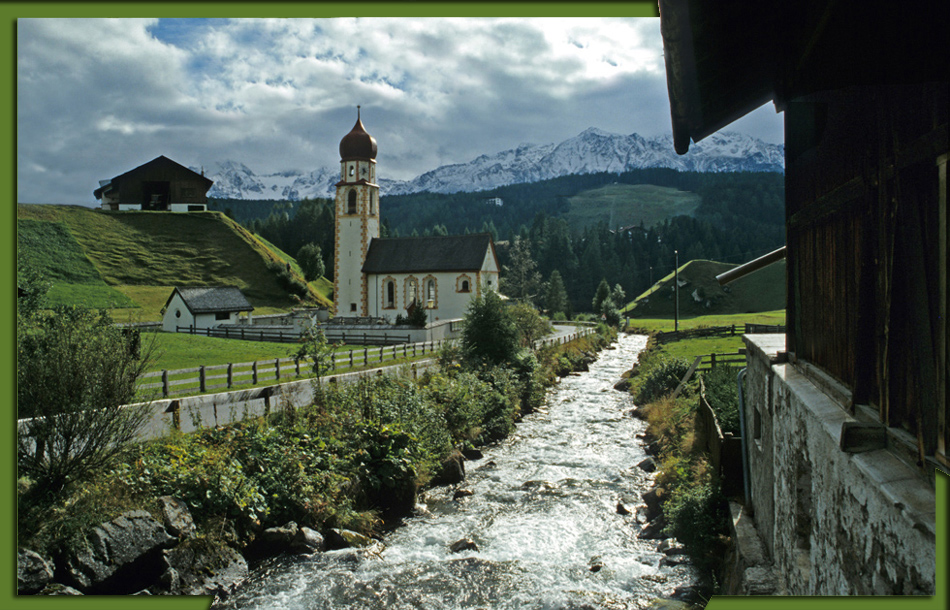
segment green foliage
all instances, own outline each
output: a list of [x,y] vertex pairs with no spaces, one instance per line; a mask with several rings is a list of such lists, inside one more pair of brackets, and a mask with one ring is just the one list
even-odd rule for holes
[[55,495],[72,482],[78,482],[110,464],[134,436],[149,415],[149,405],[121,408],[132,401],[137,379],[146,367],[150,351],[147,346],[143,355],[138,332],[126,333],[114,326],[107,313],[61,306],[49,312],[18,320],[17,345],[17,418],[33,418],[18,438],[17,453],[19,473],[36,481],[35,490]]
[[411,309],[405,319],[406,323],[414,327],[423,328],[428,324],[428,310],[425,308],[418,305]]
[[518,332],[519,345],[523,348],[532,348],[536,341],[551,333],[553,329],[550,323],[541,317],[537,310],[531,305],[527,303],[517,303],[508,307],[508,311],[513,320]]
[[323,258],[321,247],[316,243],[310,242],[299,249],[295,258],[302,269],[305,279],[309,282],[315,281],[325,274],[325,264]]
[[537,264],[532,257],[529,241],[517,237],[510,253],[510,260],[508,264],[503,266],[503,272],[501,276],[501,289],[505,294],[521,303],[532,303],[537,298],[543,287],[541,275],[537,270]]
[[496,365],[512,362],[518,350],[518,331],[513,318],[499,295],[493,291],[489,290],[482,295],[471,300],[465,317],[461,343],[463,353],[467,361],[476,366],[480,364]]
[[551,272],[549,280],[546,286],[544,304],[552,319],[559,320],[571,315],[571,306],[563,280],[559,271],[556,269]]
[[302,334],[300,341],[300,346],[294,356],[297,361],[308,359],[310,360],[312,370],[315,376],[315,383],[319,389],[322,384],[322,377],[330,369],[334,355],[334,347],[328,342],[322,329],[316,326],[311,325]]
[[718,536],[726,533],[725,524],[725,502],[718,485],[707,481],[702,483],[681,488],[671,496],[664,506],[664,512],[667,522],[665,533],[676,538],[695,554],[702,555],[710,550]]
[[740,434],[738,403],[737,369],[724,366],[719,366],[703,373],[703,379],[706,397],[715,414],[723,432],[731,432],[735,434]]
[[662,361],[648,370],[634,398],[636,404],[646,404],[658,399],[674,391],[691,365],[685,358],[670,358]]
[[596,313],[601,313],[603,303],[610,298],[611,290],[607,281],[604,277],[598,286],[592,301],[592,311]]
[[268,270],[275,275],[278,285],[285,291],[302,299],[309,297],[309,289],[306,285],[292,270],[289,263],[270,262],[267,266]]

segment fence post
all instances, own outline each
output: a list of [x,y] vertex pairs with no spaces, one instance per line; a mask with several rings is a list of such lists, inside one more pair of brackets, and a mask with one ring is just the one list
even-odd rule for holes
[[243,326],[241,329],[241,339],[244,340],[245,338],[245,329]]
[[227,374],[227,386],[229,389],[233,387],[233,363],[228,363]]
[[169,396],[170,392],[169,375],[168,370],[162,370],[162,383],[163,397],[167,398]]
[[716,367],[716,355],[717,354],[714,353],[710,354],[710,368],[712,369]]
[[365,332],[364,335],[364,339],[363,360],[363,365],[366,366],[368,365],[368,348],[365,344]]
[[258,370],[257,361],[252,362],[252,383],[256,385],[258,382]]
[[299,359],[295,359],[295,369],[296,377],[300,377],[301,373],[300,372],[300,363]]
[[275,358],[275,380],[279,381],[280,379],[280,360],[279,358]]
[[380,351],[379,362],[383,362],[384,358],[384,353],[385,345],[381,345],[380,347]]
[[202,393],[206,391],[206,381],[205,366],[202,364],[199,368],[199,382],[200,390]]
[[354,360],[353,351],[352,348],[349,352],[349,364],[350,368],[354,368]]

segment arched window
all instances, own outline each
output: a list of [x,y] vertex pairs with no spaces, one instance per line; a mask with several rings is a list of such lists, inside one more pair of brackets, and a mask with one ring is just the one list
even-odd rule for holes
[[463,292],[470,292],[470,285],[468,280],[464,280],[462,281],[461,290]]
[[430,279],[427,284],[427,301],[435,301],[436,295],[436,287],[435,280]]
[[375,215],[375,194],[371,193],[369,198],[370,202],[370,207],[369,211],[370,215]]
[[388,281],[386,284],[386,308],[395,308],[395,283],[392,281]]
[[347,214],[357,214],[357,194],[355,190],[349,190],[348,197]]

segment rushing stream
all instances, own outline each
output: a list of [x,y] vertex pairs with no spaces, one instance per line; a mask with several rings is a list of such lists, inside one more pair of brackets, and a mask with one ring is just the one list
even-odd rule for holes
[[[507,440],[484,451],[484,459],[466,462],[466,480],[457,487],[433,489],[420,498],[417,514],[387,536],[384,542],[373,549],[333,551],[312,556],[276,559],[262,566],[221,608],[354,609],[611,609],[644,608],[653,598],[670,596],[677,587],[695,584],[696,576],[688,565],[661,565],[662,553],[657,551],[658,541],[636,539],[640,529],[635,510],[651,479],[636,466],[646,456],[637,435],[646,424],[623,414],[632,407],[628,394],[611,389],[645,344],[645,336],[622,336],[614,349],[603,352],[587,373],[567,377],[550,392],[545,407],[525,418]],[[478,549],[453,553],[449,546],[468,537]],[[470,496],[452,499],[459,489],[473,492]],[[618,503],[629,509],[631,514],[619,514]]]

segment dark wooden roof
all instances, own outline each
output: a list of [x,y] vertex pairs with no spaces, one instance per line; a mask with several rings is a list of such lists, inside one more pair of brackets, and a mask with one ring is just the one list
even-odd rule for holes
[[96,199],[101,199],[103,193],[116,187],[121,187],[123,181],[135,179],[138,174],[158,169],[178,175],[201,181],[205,186],[206,192],[213,185],[213,181],[206,177],[162,155],[146,163],[108,180],[100,181],[101,186],[93,192]]
[[949,2],[928,2],[909,8],[901,3],[850,1],[807,0],[792,3],[784,0],[736,0],[732,2],[711,2],[700,0],[659,0],[662,33],[675,148],[679,154],[685,154],[691,141],[699,141],[772,99],[780,111],[789,100],[820,91],[873,84],[902,84],[946,80],[949,54],[940,48],[939,42],[946,39]]
[[475,234],[471,235],[398,238],[378,238],[371,241],[363,269],[363,273],[409,273],[451,271],[477,271],[481,269],[487,254],[494,256],[494,249],[490,234]]
[[238,287],[215,287],[175,288],[165,305],[166,309],[176,293],[180,295],[186,306],[192,314],[243,311],[250,311],[254,309]]

